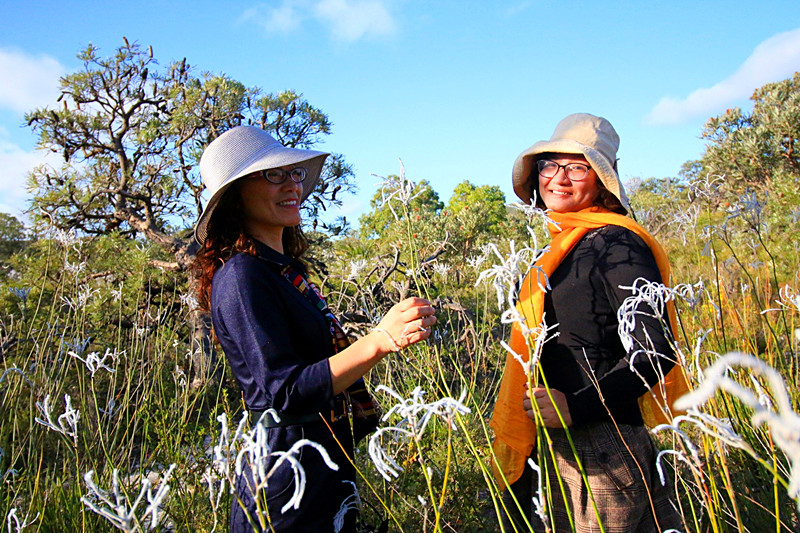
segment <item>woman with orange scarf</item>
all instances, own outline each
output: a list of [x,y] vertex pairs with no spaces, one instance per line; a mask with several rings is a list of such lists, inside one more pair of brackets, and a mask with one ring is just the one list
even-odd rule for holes
[[[643,302],[636,309],[636,325],[626,346],[619,335],[617,311],[632,293],[630,287],[643,281],[669,284],[669,264],[663,249],[648,232],[626,215],[630,207],[616,169],[619,136],[607,120],[588,114],[572,114],[560,122],[550,140],[538,142],[518,156],[513,169],[514,189],[522,201],[550,210],[552,243],[520,288],[517,309],[524,319],[513,325],[509,346],[519,357],[509,354],[492,420],[495,474],[501,486],[509,488],[504,498],[510,521],[518,531],[561,531],[650,532],[683,527],[671,501],[669,489],[660,482],[656,468],[656,448],[645,426],[671,419],[670,405],[686,388],[681,367],[675,363],[672,335],[675,328],[674,309],[668,303],[668,317],[661,317]],[[539,353],[529,353],[537,330],[547,337]],[[542,473],[536,475],[526,462],[531,457]],[[548,283],[542,283],[541,272],[547,276]],[[530,370],[519,363],[520,356]]]

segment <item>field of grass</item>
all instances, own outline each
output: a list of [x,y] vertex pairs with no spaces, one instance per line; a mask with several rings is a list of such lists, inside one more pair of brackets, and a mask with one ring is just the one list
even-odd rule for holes
[[[241,397],[220,353],[212,366],[192,338],[191,322],[196,311],[183,274],[152,267],[159,253],[147,245],[112,236],[90,239],[56,231],[45,234],[9,263],[0,298],[0,507],[8,532],[225,531],[231,500],[230,488],[238,460],[258,461],[275,450],[259,449],[258,429],[242,419]],[[500,343],[507,340],[510,326],[501,320],[514,287],[545,243],[540,214],[515,212],[491,233],[466,234],[481,221],[480,205],[454,213],[416,212],[412,200],[415,185],[400,178],[385,197],[393,222],[380,239],[352,236],[314,247],[313,259],[328,266],[315,275],[330,303],[353,336],[367,333],[392,303],[409,294],[423,295],[436,303],[439,321],[429,341],[389,356],[367,378],[385,416],[379,431],[358,446],[355,462],[361,477],[358,484],[363,531],[499,531],[500,495],[490,472],[492,434],[488,424],[507,352]],[[640,221],[665,245],[673,264],[673,290],[660,290],[655,297],[674,300],[679,319],[677,350],[696,394],[685,401],[688,414],[654,433],[663,454],[659,459],[670,475],[687,531],[796,531],[800,526],[800,418],[797,413],[800,328],[800,252],[797,248],[798,220],[791,210],[745,191],[725,203],[713,195],[715,179],[705,178],[670,198],[633,195]]]

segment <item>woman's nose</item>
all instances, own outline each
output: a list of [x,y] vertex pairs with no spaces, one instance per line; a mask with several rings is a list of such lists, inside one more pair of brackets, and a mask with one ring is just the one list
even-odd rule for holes
[[303,186],[302,182],[298,183],[294,182],[292,179],[288,178],[280,185],[283,190],[299,190],[301,191]]
[[560,184],[570,184],[571,180],[566,176],[566,169],[562,167],[563,168],[559,168],[556,174],[553,178],[553,180]]

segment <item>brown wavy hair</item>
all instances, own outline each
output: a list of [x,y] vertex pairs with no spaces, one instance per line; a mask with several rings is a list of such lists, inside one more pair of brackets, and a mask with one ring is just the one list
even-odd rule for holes
[[[207,237],[196,253],[192,268],[196,281],[197,299],[202,310],[209,312],[213,277],[217,270],[236,253],[245,253],[254,257],[257,253],[255,240],[245,230],[240,190],[241,180],[237,180],[224,194],[209,221],[207,228]],[[284,228],[282,238],[284,254],[298,261],[307,268],[301,258],[308,249],[308,241],[300,226]]]

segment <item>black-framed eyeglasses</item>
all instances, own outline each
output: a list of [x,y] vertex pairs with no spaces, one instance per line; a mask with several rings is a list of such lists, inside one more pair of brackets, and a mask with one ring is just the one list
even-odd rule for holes
[[301,183],[306,179],[308,171],[303,167],[296,167],[289,170],[278,169],[278,168],[263,170],[261,172],[261,176],[269,182],[278,185],[283,184],[287,179],[291,179],[295,183]]
[[579,163],[570,163],[566,165],[561,165],[553,161],[545,159],[537,160],[538,173],[541,177],[548,178],[554,178],[560,169],[564,169],[565,175],[570,181],[581,181],[585,179],[591,166]]

